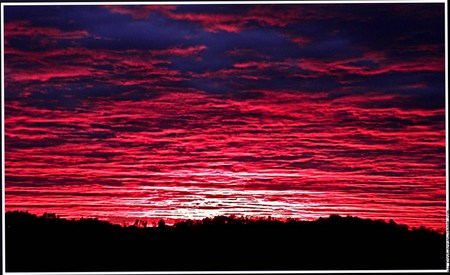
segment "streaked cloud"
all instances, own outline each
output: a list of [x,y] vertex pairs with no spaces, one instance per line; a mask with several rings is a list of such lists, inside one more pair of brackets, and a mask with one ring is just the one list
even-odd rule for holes
[[442,4],[281,5],[220,5],[58,6],[42,10],[29,7],[5,7],[5,82],[6,208],[32,211],[38,213],[53,212],[70,217],[95,216],[117,222],[139,218],[175,220],[225,214],[312,218],[334,214],[386,219],[415,226],[422,225],[438,228],[445,226],[445,66]]

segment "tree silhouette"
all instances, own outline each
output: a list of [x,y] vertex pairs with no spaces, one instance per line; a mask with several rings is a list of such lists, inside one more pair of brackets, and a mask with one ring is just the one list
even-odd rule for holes
[[133,226],[122,226],[87,218],[78,220],[56,219],[52,216],[44,215],[40,217],[24,212],[13,211],[5,213],[6,233],[6,271],[34,272],[85,271],[152,271],[251,270],[349,270],[362,269],[366,270],[397,269],[445,269],[446,249],[445,235],[424,227],[409,229],[392,221],[387,222],[333,215],[328,218],[320,218],[315,221],[304,221],[293,219],[282,221],[271,218],[232,217],[222,216],[195,221],[191,220],[181,221],[169,227],[162,219],[157,222],[158,227],[147,227],[146,221],[136,220]]
[[164,228],[165,226],[165,224],[164,219],[163,221],[162,219],[158,221],[158,227],[160,228]]

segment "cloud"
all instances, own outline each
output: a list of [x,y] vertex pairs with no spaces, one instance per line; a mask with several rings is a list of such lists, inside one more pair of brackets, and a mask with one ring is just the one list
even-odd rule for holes
[[191,47],[183,48],[176,47],[162,50],[158,50],[152,51],[152,54],[157,55],[155,56],[162,55],[171,55],[183,57],[199,55],[198,54],[208,48],[204,45],[198,45],[200,46],[195,46]]
[[115,14],[116,13],[122,14],[131,15],[132,18],[136,20],[143,20],[148,18],[152,13],[157,12],[164,12],[171,11],[176,9],[176,6],[166,5],[145,5],[133,6],[111,5],[102,6]]
[[313,41],[309,38],[305,36],[288,36],[289,39],[296,44],[300,46],[303,46]]
[[255,28],[254,23],[260,26],[277,27],[282,27],[295,22],[300,18],[299,6],[295,6],[291,9],[279,9],[275,6],[249,5],[245,5],[238,8],[234,6],[230,8],[235,10],[235,12],[239,11],[240,16],[235,16],[235,13],[231,13],[225,12],[221,13],[201,12],[188,12],[181,9],[166,11],[162,13],[169,18],[176,20],[187,21],[197,24],[209,32],[215,32],[222,31],[236,33],[248,28]]
[[92,75],[92,71],[87,68],[81,68],[73,66],[63,66],[55,68],[48,68],[48,67],[40,69],[38,72],[34,72],[33,74],[29,74],[28,70],[21,72],[16,72],[12,73],[12,79],[16,81],[40,81],[44,82],[56,78],[72,78],[76,77]]
[[401,5],[208,5],[66,6],[42,8],[7,7],[5,26],[5,146],[6,206],[10,209],[53,212],[76,217],[93,215],[116,221],[138,217],[179,219],[221,214],[240,214],[315,217],[336,213],[375,218],[391,217],[412,225],[426,224],[435,228],[442,227],[445,221],[445,126],[445,65],[442,5],[427,4]]
[[85,30],[65,31],[61,30],[56,27],[41,27],[33,26],[27,21],[13,21],[5,24],[5,36],[7,40],[18,36],[37,37],[41,36],[46,37],[50,39],[57,40],[66,40],[81,39],[86,37],[90,34]]

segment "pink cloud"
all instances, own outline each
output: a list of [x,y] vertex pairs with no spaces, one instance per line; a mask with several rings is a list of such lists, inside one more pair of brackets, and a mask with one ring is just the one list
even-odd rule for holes
[[271,6],[265,6],[257,5],[239,15],[212,13],[187,13],[175,12],[171,10],[164,11],[163,14],[172,19],[190,21],[198,24],[202,27],[211,32],[223,31],[230,32],[240,32],[242,29],[250,27],[251,23],[256,23],[262,26],[274,26],[283,27],[300,19],[302,16],[300,12],[301,8],[297,7],[287,10],[280,10],[272,9]]
[[169,55],[185,57],[194,55],[198,55],[201,52],[208,48],[204,45],[198,45],[200,46],[195,46],[184,48],[176,47],[163,50],[156,50],[150,52],[156,56],[161,55]]
[[444,60],[439,57],[420,57],[415,60],[396,60],[382,59],[381,55],[376,55],[376,59],[374,60],[375,68],[367,66],[355,65],[356,62],[361,61],[372,61],[364,58],[333,61],[329,62],[321,59],[315,59],[303,58],[296,60],[299,67],[304,69],[324,75],[342,76],[344,74],[354,74],[368,76],[384,74],[392,72],[409,72],[432,71],[439,72],[444,70]]
[[176,9],[176,6],[166,5],[144,5],[132,6],[112,5],[111,5],[102,6],[114,13],[124,14],[131,15],[133,19],[138,20],[143,20],[149,17],[152,13],[157,12],[164,12],[171,11]]
[[5,24],[4,34],[6,39],[17,36],[27,36],[32,37],[41,36],[56,40],[64,39],[66,40],[81,39],[89,36],[89,32],[82,30],[68,31],[64,31],[54,27],[43,27],[31,26],[29,22],[25,21],[14,21]]
[[234,15],[216,14],[187,13],[183,13],[165,12],[165,15],[172,19],[179,20],[184,20],[193,22],[197,23],[203,27],[207,30],[213,32],[221,31],[232,32],[239,32],[246,23],[239,18]]
[[13,81],[40,81],[44,82],[52,79],[59,78],[71,78],[84,76],[88,76],[93,74],[92,70],[88,68],[79,67],[67,65],[68,66],[51,67],[47,67],[38,69],[31,72],[29,70],[15,71],[8,70],[8,73],[11,77]]
[[[5,77],[8,79],[7,84],[15,81],[20,82],[35,80],[45,82],[51,80],[65,78],[89,77],[96,78],[101,77],[103,82],[123,86],[138,85],[136,84],[148,85],[170,81],[178,81],[186,79],[176,70],[166,67],[171,61],[155,58],[155,52],[143,50],[112,51],[106,50],[95,50],[84,48],[74,47],[37,52],[16,50],[7,47],[5,51],[9,56],[5,63]],[[202,46],[181,49],[175,48],[156,53],[160,55],[171,54],[186,56],[199,52],[205,48]],[[113,76],[122,74],[127,71],[127,79],[122,79]],[[24,68],[15,65],[22,62],[27,62],[28,67]],[[70,57],[70,65],[60,60],[65,60]],[[112,67],[107,69],[101,69],[100,66],[107,66]],[[33,70],[30,70],[29,66],[33,66]]]
[[[7,116],[5,121],[7,138],[6,175],[9,180],[6,188],[8,209],[27,209],[32,212],[41,210],[32,207],[46,205],[46,210],[77,217],[91,215],[109,219],[128,216],[132,219],[141,214],[145,217],[157,217],[159,212],[166,218],[193,218],[206,214],[198,207],[209,201],[210,213],[219,214],[230,211],[246,215],[263,215],[268,211],[275,211],[278,218],[303,214],[306,207],[315,218],[330,212],[376,218],[390,217],[412,225],[424,224],[434,228],[442,227],[446,209],[435,205],[424,208],[423,204],[438,201],[432,196],[444,196],[445,174],[441,165],[445,157],[436,150],[445,147],[445,129],[432,123],[421,123],[431,117],[444,114],[445,110],[401,110],[394,108],[365,109],[359,105],[368,100],[368,95],[351,95],[333,100],[327,100],[327,93],[305,93],[287,90],[255,90],[263,95],[254,99],[238,100],[196,91],[163,92],[159,97],[136,102],[92,101],[74,115],[72,110],[46,110],[30,107],[21,109],[21,116]],[[385,121],[393,118],[414,121],[417,125],[407,129],[388,129],[383,126]],[[112,126],[114,135],[93,138],[88,136],[101,130],[95,125]],[[32,195],[13,195],[17,191],[28,191],[30,181],[44,184]],[[52,138],[64,139],[64,143],[39,147],[39,143]],[[390,101],[394,95],[373,94],[369,98],[375,101]],[[410,187],[427,189],[428,198],[419,193],[407,191]],[[86,206],[90,200],[99,202],[94,210]],[[21,140],[22,147],[14,147],[12,137]],[[72,207],[81,199],[85,200],[80,208]],[[431,216],[435,218],[418,221],[417,217]],[[76,196],[86,191],[93,196]],[[384,209],[381,213],[370,209]],[[63,181],[64,187],[57,185]]]

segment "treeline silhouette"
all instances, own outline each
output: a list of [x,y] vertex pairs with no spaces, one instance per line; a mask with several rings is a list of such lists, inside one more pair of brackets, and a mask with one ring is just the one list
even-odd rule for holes
[[34,272],[79,271],[161,271],[280,270],[375,270],[398,269],[446,269],[446,244],[445,235],[423,227],[411,229],[404,225],[399,225],[392,221],[387,222],[351,217],[342,217],[334,215],[314,221],[302,221],[294,219],[282,221],[269,218],[251,219],[243,217],[233,217],[219,216],[198,221],[186,220],[167,227],[162,219],[155,227],[148,227],[145,222],[137,220],[135,224],[130,226],[122,226],[93,219],[68,220],[60,218],[54,214],[46,214],[40,217],[26,212],[13,211],[5,213],[6,231],[6,271]]

